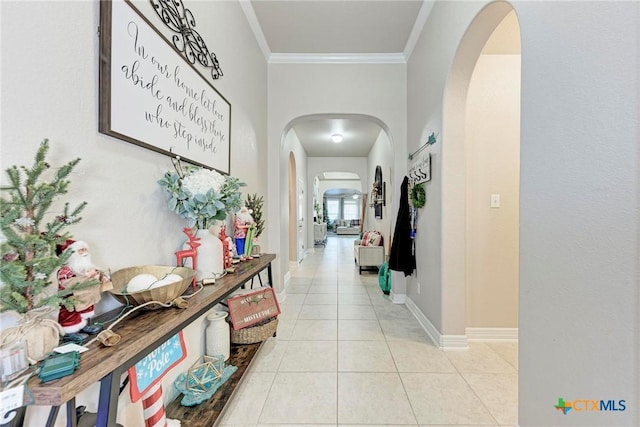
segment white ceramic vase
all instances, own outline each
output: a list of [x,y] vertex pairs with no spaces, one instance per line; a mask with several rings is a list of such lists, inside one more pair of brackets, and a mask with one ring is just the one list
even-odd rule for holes
[[[195,236],[199,238],[200,245],[197,249],[197,267],[196,280],[220,277],[224,270],[223,263],[223,245],[217,234],[220,226],[213,226],[208,229],[198,229]],[[192,269],[191,260],[187,259],[184,265]],[[185,242],[184,249],[189,248]]]
[[223,355],[225,361],[229,359],[230,355],[230,329],[226,319],[228,313],[223,311],[215,311],[206,316],[209,324],[206,328],[205,336],[206,348],[206,354],[209,356]]

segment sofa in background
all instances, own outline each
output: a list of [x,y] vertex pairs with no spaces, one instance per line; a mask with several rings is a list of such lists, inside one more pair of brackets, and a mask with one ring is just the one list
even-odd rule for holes
[[378,270],[385,260],[385,254],[383,242],[383,238],[380,232],[376,231],[368,231],[364,232],[361,240],[354,240],[354,260],[359,269],[359,274],[361,274],[363,268],[375,267]]
[[360,235],[360,220],[345,220],[335,219],[336,234],[341,235]]

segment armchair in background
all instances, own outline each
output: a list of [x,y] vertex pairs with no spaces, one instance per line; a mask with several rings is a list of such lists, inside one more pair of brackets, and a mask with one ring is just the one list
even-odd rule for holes
[[364,232],[361,240],[354,240],[354,260],[359,269],[359,274],[361,274],[363,268],[374,267],[377,269],[385,262],[385,254],[383,242],[383,238],[380,232],[376,231],[368,231]]

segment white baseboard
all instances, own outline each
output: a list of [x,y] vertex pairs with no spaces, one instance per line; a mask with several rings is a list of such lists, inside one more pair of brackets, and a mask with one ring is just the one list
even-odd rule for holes
[[285,301],[287,296],[286,291],[290,283],[291,276],[290,272],[286,272],[283,278],[283,287],[281,292],[277,292],[276,296],[277,296],[278,301],[281,303]]
[[283,281],[283,288],[285,289],[289,286],[291,278],[291,274],[290,271],[288,271],[284,274]]
[[518,342],[518,328],[475,328],[466,328],[466,333],[467,337],[470,342]]
[[446,351],[459,351],[468,349],[468,341],[466,335],[442,335],[437,329],[410,298],[406,298],[406,306],[416,318],[426,333],[435,345],[440,349]]
[[397,294],[393,292],[393,289],[390,293],[390,297],[391,301],[395,304],[406,304],[407,299],[407,295],[405,294]]
[[276,297],[278,301],[280,304],[284,302],[285,302],[286,298],[287,298],[286,289],[284,289],[280,292],[276,292]]
[[440,349],[444,351],[464,351],[468,350],[468,340],[466,335],[441,335]]

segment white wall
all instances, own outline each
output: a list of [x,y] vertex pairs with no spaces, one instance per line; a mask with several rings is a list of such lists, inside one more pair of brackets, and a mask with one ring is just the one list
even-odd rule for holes
[[[268,157],[269,167],[280,172],[269,174],[269,199],[275,203],[269,207],[268,216],[275,218],[286,214],[286,202],[281,195],[287,194],[286,182],[286,154],[282,147],[283,133],[294,119],[305,115],[314,114],[364,114],[380,120],[379,124],[390,133],[392,141],[394,159],[406,157],[405,139],[406,119],[406,65],[400,64],[269,64],[269,149]],[[286,235],[282,236],[282,229],[268,229],[271,252],[288,253],[288,244]],[[288,269],[281,258],[279,263],[274,270],[275,277],[284,277]],[[394,173],[403,168],[394,162]],[[289,219],[285,218],[279,222],[286,224]]]
[[[166,198],[156,181],[171,167],[169,158],[146,149],[98,133],[98,42],[99,2],[38,2],[2,1],[1,6],[2,64],[2,105],[1,154],[3,170],[10,165],[31,165],[38,143],[49,137],[51,145],[49,163],[59,165],[77,156],[83,158],[71,179],[70,192],[59,200],[72,202],[88,201],[81,223],[69,228],[73,236],[87,241],[91,246],[94,262],[99,266],[113,270],[141,264],[174,264],[174,251],[185,241],[182,232],[185,222],[166,207]],[[234,2],[192,2],[188,5],[196,18],[197,28],[219,60],[225,76],[212,84],[232,103],[231,173],[249,184],[243,192],[266,194],[267,66],[238,3]],[[189,356],[183,364],[175,368],[165,381],[165,398],[171,395],[171,380],[192,363],[201,351],[203,323],[197,322],[186,329]],[[126,390],[122,395],[118,422],[126,426],[140,426],[139,403],[133,408],[125,402],[130,399]],[[96,387],[78,397],[79,402],[94,411],[97,403]],[[27,425],[41,425],[43,418],[30,408]],[[154,11],[147,16],[157,26],[159,21]],[[114,306],[116,301],[105,295],[102,302]],[[56,425],[64,425],[65,416],[61,414]],[[147,1],[138,6],[150,9]]]
[[[444,185],[461,174],[464,180],[464,157],[453,174],[443,177],[444,145],[448,143],[443,134],[443,98],[450,68],[459,43],[469,23],[482,6],[481,2],[436,2],[433,7],[407,66],[407,152],[412,153],[427,141],[427,136],[435,132],[437,142],[421,152],[431,154],[431,181],[425,184],[427,200],[425,207],[419,210],[418,229],[415,241],[416,260],[417,264],[415,282],[410,282],[408,296],[441,334],[456,335],[464,333],[464,304],[460,304],[458,312],[446,318],[443,312],[443,305],[451,299],[443,285],[443,264],[447,259],[443,257],[442,248],[445,243],[442,232],[443,222],[448,215],[464,218],[464,211],[444,212],[444,199],[453,195],[442,190]],[[464,269],[457,265],[461,276],[454,279],[464,287]],[[455,299],[464,298],[464,293]]]
[[[636,2],[602,2],[514,2],[522,37],[520,236],[519,355],[519,425],[629,426],[640,425],[640,412],[634,402],[640,401],[640,361],[639,229],[639,192],[640,160],[638,151],[639,83],[638,77],[640,4]],[[408,151],[412,151],[423,134],[442,130],[443,108],[446,80],[460,77],[448,73],[463,33],[485,2],[437,2],[408,64]],[[432,149],[436,155],[434,177],[427,190],[431,194],[433,221],[427,225],[426,239],[419,234],[416,251],[431,250],[433,257],[419,260],[418,271],[428,281],[421,295],[411,293],[409,297],[442,334],[460,334],[464,308],[459,276],[443,277],[443,268],[456,257],[443,257],[443,251],[451,249],[442,232],[450,222],[461,224],[460,213],[447,207],[448,197],[463,197],[447,191],[465,180],[464,172],[442,175],[441,162],[452,161],[458,168],[464,165],[464,145],[444,131],[441,139]],[[624,399],[628,404],[625,412],[574,412],[564,416],[553,408],[559,396],[568,401],[576,399]],[[453,281],[458,290],[451,292],[442,285]],[[454,238],[464,243],[464,235]]]
[[[518,328],[518,253],[520,112],[520,55],[480,55],[471,79],[467,101],[467,117],[466,140],[467,158],[466,231],[467,235],[466,254],[466,327],[487,328]],[[491,208],[490,203],[491,194],[499,194],[501,201],[500,208]]]
[[589,413],[570,420],[571,425],[640,425],[640,409],[634,402],[640,402],[640,276],[640,157],[638,149],[639,134],[640,70],[639,42],[640,2],[558,2],[546,4],[524,3],[516,6],[522,32],[521,232],[520,268],[520,426],[550,424],[558,419],[547,412],[547,395],[575,400],[587,395],[597,399],[626,399],[630,404],[624,413]]

